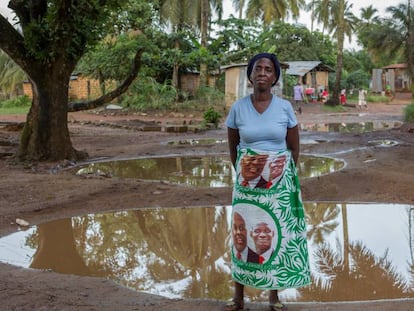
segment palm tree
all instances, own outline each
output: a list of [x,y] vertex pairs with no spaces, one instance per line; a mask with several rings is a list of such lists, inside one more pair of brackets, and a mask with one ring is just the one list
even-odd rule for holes
[[381,59],[385,62],[398,62],[402,61],[407,63],[411,79],[414,80],[414,47],[414,25],[412,22],[414,14],[409,0],[408,5],[404,4],[389,7],[385,10],[392,15],[390,18],[383,18],[378,23],[374,23],[364,29],[363,33],[359,35],[360,37],[364,36],[365,40],[363,42],[368,50],[378,63]]
[[319,244],[323,242],[326,236],[332,232],[337,228],[338,224],[336,220],[339,214],[339,208],[334,204],[316,203],[311,204],[305,204],[307,223],[309,227],[307,234],[309,240],[315,242],[313,243]]
[[233,0],[232,3],[234,8],[239,14],[238,18],[241,19],[243,18],[243,10],[245,6],[246,1],[244,0]]
[[0,97],[2,94],[5,98],[9,98],[14,95],[18,95],[18,88],[22,86],[22,81],[26,78],[26,74],[21,70],[19,66],[16,65],[14,61],[9,58],[5,53],[0,50]]
[[[207,46],[208,33],[212,14],[212,9],[218,14],[218,18],[221,19],[222,11],[222,0],[200,0],[196,1],[188,0],[162,0],[160,3],[160,11],[161,19],[170,23],[173,32],[180,34],[185,29],[191,29],[195,32],[199,31],[201,39],[200,42],[200,48],[204,50]],[[201,61],[200,68],[200,86],[205,86],[207,83],[207,64],[203,61]],[[172,83],[173,87],[178,87],[179,79],[178,80],[179,64],[179,60],[176,60],[174,65]],[[175,49],[180,50],[180,45],[178,37],[175,43]]]
[[391,17],[395,22],[396,30],[401,32],[403,36],[403,41],[401,42],[404,50],[403,53],[406,59],[407,64],[410,75],[412,82],[414,79],[414,67],[413,69],[414,61],[414,46],[413,48],[414,40],[414,29],[412,21],[413,19],[413,9],[412,11],[410,0],[408,0],[407,5],[401,3],[397,6],[392,6],[387,8],[385,12],[391,13]]
[[322,32],[324,33],[325,28],[329,25],[329,21],[330,15],[329,5],[327,5],[331,2],[328,0],[314,0],[306,7],[308,11],[311,10],[312,27],[313,29],[313,22],[314,20],[323,27]]
[[360,9],[361,13],[361,22],[365,25],[375,23],[379,21],[379,16],[375,14],[379,13],[378,12],[378,10],[371,5],[369,7],[363,8]]
[[337,246],[337,250],[333,250],[330,245],[325,243],[318,247],[317,251],[315,252],[317,273],[314,280],[310,286],[300,290],[303,299],[310,297],[319,301],[336,301],[399,298],[406,297],[409,286],[403,276],[396,272],[395,268],[391,264],[387,258],[387,253],[382,257],[377,257],[360,242],[355,242],[350,244],[348,249],[351,265],[346,266],[344,255],[341,251],[341,247]]
[[342,0],[322,0],[317,3],[317,8],[321,10],[316,10],[316,15],[318,18],[318,22],[328,29],[328,30],[337,41],[337,55],[336,78],[332,94],[332,104],[339,104],[339,98],[341,75],[342,77],[344,41],[346,36],[351,40],[357,18],[351,13],[352,4],[349,4],[348,1]]
[[[180,55],[180,34],[187,28],[196,30],[197,25],[197,7],[192,0],[164,0],[160,2],[160,17],[161,21],[165,22],[170,24],[172,32],[176,34],[176,38],[174,43],[174,47],[177,51],[177,55]],[[175,88],[179,88],[179,75],[180,61],[178,56],[174,61],[173,69],[172,84]]]
[[266,24],[271,24],[275,20],[279,20],[283,21],[290,16],[294,19],[298,18],[300,13],[300,9],[305,7],[305,0],[292,0],[288,1],[284,0],[277,1],[271,0],[250,0],[247,4],[246,18],[251,19],[260,19]]
[[330,33],[332,33],[332,36],[337,39],[337,59],[336,74],[335,85],[334,85],[332,98],[333,98],[335,104],[339,104],[339,97],[341,86],[341,81],[343,65],[343,49],[345,37],[346,36],[351,40],[355,25],[356,18],[351,12],[352,4],[348,4],[348,1],[341,0],[333,1],[332,9],[331,13],[333,18],[329,26]]

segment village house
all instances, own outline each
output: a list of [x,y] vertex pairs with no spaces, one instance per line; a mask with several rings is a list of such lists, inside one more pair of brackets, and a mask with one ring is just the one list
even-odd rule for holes
[[[101,92],[98,80],[92,79],[89,78],[80,74],[76,74],[71,76],[69,86],[69,99],[74,101],[79,100],[87,100],[96,98],[100,96]],[[29,81],[23,81],[23,93],[32,99],[33,94],[32,91],[32,87]]]
[[[225,71],[225,101],[226,107],[230,107],[233,102],[238,99],[248,95],[252,93],[253,91],[251,83],[247,80],[247,67],[248,63],[239,63],[237,64],[232,64],[220,67],[222,68],[220,69]],[[273,87],[272,92],[278,96],[282,96],[283,84],[283,73],[281,76],[277,84]],[[280,63],[281,65],[282,72],[288,68],[288,65],[285,63]]]
[[409,92],[412,86],[412,82],[409,75],[408,69],[408,65],[404,63],[399,64],[391,64],[381,68],[382,69],[373,69],[371,90],[376,93],[381,93],[386,91],[387,87],[389,88],[391,92]]
[[[282,97],[283,85],[283,79],[284,75],[291,75],[298,76],[298,78],[303,85],[308,88],[313,88],[315,93],[320,90],[328,87],[329,73],[335,70],[319,61],[289,61],[287,62],[281,62],[282,74],[277,84],[273,89],[274,94]],[[233,64],[221,67],[222,70],[225,70],[225,95],[226,107],[229,107],[235,100],[252,93],[251,85],[246,77],[247,63],[240,63],[238,64]]]

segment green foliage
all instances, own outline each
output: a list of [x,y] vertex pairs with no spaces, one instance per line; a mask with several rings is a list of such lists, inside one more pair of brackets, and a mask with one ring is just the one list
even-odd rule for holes
[[281,21],[277,21],[268,28],[261,32],[259,37],[253,40],[261,42],[261,51],[267,51],[274,47],[275,47],[275,53],[281,61],[288,61],[293,60],[297,61],[304,60],[319,60],[330,66],[335,66],[336,63],[335,50],[334,46],[328,37],[317,31],[311,33],[306,27],[298,24],[292,25]]
[[346,79],[346,89],[358,89],[361,87],[368,88],[369,84],[370,75],[366,72],[362,70],[358,70],[353,72],[349,73]]
[[390,97],[386,96],[377,95],[373,94],[368,94],[366,101],[372,103],[378,102],[376,103],[389,103],[390,101]]
[[328,105],[324,104],[326,105],[322,105],[322,110],[327,112],[336,113],[341,112],[345,112],[347,111],[346,108],[341,105]]
[[27,96],[20,96],[15,98],[2,101],[1,103],[0,101],[0,108],[25,108],[30,107],[31,103],[31,99]]
[[211,105],[224,104],[224,93],[215,88],[211,87],[200,87],[197,92],[195,98],[196,101],[200,104],[204,106]]
[[414,103],[411,103],[405,107],[403,111],[404,121],[407,122],[414,122]]
[[0,101],[0,115],[3,114],[27,114],[28,111],[31,105],[31,101],[29,97],[25,96],[21,96],[15,98],[2,101]]
[[156,109],[163,110],[170,109],[174,108],[174,104],[177,97],[177,90],[167,83],[162,84],[158,83],[152,78],[140,78],[134,82],[129,89],[128,93],[122,96],[121,103],[122,106],[140,110],[152,110]]
[[375,68],[374,64],[373,64],[370,56],[367,51],[363,50],[356,51],[352,50],[353,51],[344,51],[343,69],[350,73],[358,71],[361,71],[366,73],[370,75],[372,71],[373,68]]
[[222,117],[222,115],[212,107],[211,107],[206,111],[204,112],[203,116],[203,120],[207,123],[211,123],[215,125],[217,129],[217,127]]
[[26,75],[14,61],[6,54],[0,49],[0,98],[4,97],[7,98],[14,96],[17,93],[21,92],[22,86],[22,82],[26,77]]
[[284,89],[283,91],[285,96],[289,99],[293,98],[293,89],[295,85],[296,85],[298,81],[298,77],[296,76],[290,75],[286,75],[284,78]]

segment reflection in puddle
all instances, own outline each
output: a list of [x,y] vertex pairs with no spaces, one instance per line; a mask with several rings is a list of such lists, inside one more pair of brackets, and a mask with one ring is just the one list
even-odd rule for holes
[[227,140],[223,139],[215,139],[211,138],[213,139],[188,139],[184,140],[172,141],[168,142],[168,145],[189,145],[193,146],[202,145],[204,146],[209,145],[220,144],[227,143]]
[[398,145],[398,142],[393,140],[389,140],[383,139],[385,140],[373,140],[368,142],[369,145],[372,145],[380,147],[390,147]]
[[371,131],[388,129],[397,128],[401,126],[403,122],[397,121],[373,121],[369,122],[347,123],[306,123],[300,124],[300,130],[304,131],[327,132],[352,133],[356,133],[371,132]]
[[[203,208],[180,208],[135,210],[75,217],[48,223],[0,239],[1,261],[25,267],[51,269],[61,273],[102,276],[139,291],[143,291],[173,298],[203,298],[227,300],[232,296],[232,282],[230,277],[229,230],[231,207],[207,207]],[[414,234],[412,226],[414,221],[414,206],[385,204],[361,204],[305,203],[308,220],[308,234],[313,282],[309,287],[280,291],[281,299],[288,301],[347,301],[410,298],[414,297],[414,269],[410,269],[414,264]],[[267,301],[265,292],[246,288],[246,298],[251,301]]]
[[[222,156],[188,157],[181,157],[151,158],[91,163],[87,166],[77,170],[76,174],[85,176],[92,175],[105,176],[110,177],[133,178],[149,180],[161,180],[172,183],[196,186],[224,187],[233,185],[234,172],[228,157]],[[320,176],[338,171],[344,167],[344,162],[336,159],[325,157],[310,156],[302,155],[298,167],[300,177],[303,178]]]

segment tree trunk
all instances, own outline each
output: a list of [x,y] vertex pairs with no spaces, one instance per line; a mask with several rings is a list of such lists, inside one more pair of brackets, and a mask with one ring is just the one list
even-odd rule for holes
[[[180,66],[178,62],[178,59],[175,59],[173,66],[172,85],[174,88],[178,89],[180,88],[179,77],[179,72]],[[178,55],[180,52],[180,43],[178,39],[174,41],[174,49],[176,49]]]
[[[209,1],[207,0],[202,0],[201,3],[201,47],[202,49],[207,47],[208,26],[209,18]],[[208,73],[207,65],[204,59],[200,65],[200,87],[204,87],[207,86],[207,81],[208,81],[207,77]]]
[[345,4],[344,0],[339,0],[339,14],[337,30],[337,58],[336,75],[335,86],[334,84],[333,94],[331,99],[335,105],[339,105],[340,101],[339,96],[340,98],[340,92],[341,80],[343,64],[343,49],[345,33],[345,22],[344,18],[345,10]]
[[28,114],[26,123],[21,136],[19,148],[16,155],[21,160],[37,161],[48,160],[64,160],[62,159],[75,160],[81,158],[81,154],[74,149],[71,142],[67,123],[68,95],[69,75],[65,79],[46,72],[36,81],[31,80],[33,95],[32,105]]

